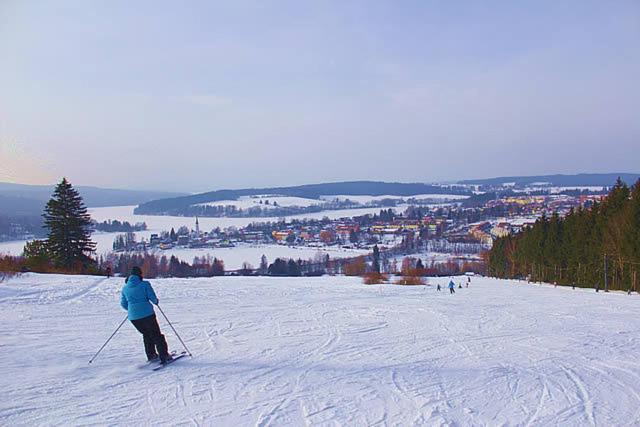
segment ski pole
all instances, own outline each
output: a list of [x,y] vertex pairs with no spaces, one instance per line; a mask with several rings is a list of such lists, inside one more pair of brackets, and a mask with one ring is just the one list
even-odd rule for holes
[[156,305],[170,326],[178,338],[189,355],[191,357],[193,357],[191,353],[182,339],[162,309],[159,305]]
[[91,364],[93,361],[115,335],[122,326],[126,321],[128,319],[128,315],[127,315],[120,324],[117,328],[108,339],[91,359],[88,363]]

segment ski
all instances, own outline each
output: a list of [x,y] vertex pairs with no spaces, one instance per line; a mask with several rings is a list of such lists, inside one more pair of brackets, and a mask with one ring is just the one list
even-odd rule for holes
[[156,371],[162,369],[176,361],[186,356],[187,356],[186,350],[180,353],[181,354],[174,355],[172,359],[163,364],[161,363],[153,368],[153,371]]
[[[160,363],[160,359],[156,357],[156,359],[148,361],[147,361],[143,364],[138,365],[138,368],[143,369],[147,368],[151,366],[156,366]],[[174,350],[169,353],[172,357],[177,357],[178,353]]]

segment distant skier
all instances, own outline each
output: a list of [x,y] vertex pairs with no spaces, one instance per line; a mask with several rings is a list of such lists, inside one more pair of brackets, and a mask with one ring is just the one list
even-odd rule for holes
[[150,361],[155,361],[159,359],[162,365],[173,357],[168,353],[168,346],[164,336],[161,332],[151,303],[158,305],[158,299],[151,285],[148,281],[144,281],[141,269],[134,265],[122,291],[120,304],[123,308],[128,311],[128,318],[134,326],[143,336],[144,345],[147,358]]
[[441,285],[439,284],[437,284],[437,291],[441,291]]
[[450,294],[454,294],[455,292],[455,284],[452,279],[451,279],[449,283],[448,287],[450,291]]

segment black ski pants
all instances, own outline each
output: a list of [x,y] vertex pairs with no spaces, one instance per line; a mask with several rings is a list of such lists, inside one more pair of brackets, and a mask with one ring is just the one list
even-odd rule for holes
[[145,350],[148,360],[159,356],[161,361],[163,362],[167,359],[168,353],[168,346],[166,340],[159,327],[155,314],[150,315],[150,316],[131,321],[134,326],[143,336]]

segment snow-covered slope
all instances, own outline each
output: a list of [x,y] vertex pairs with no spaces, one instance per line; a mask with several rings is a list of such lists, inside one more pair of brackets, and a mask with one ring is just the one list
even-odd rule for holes
[[[226,200],[196,204],[195,206],[234,206],[240,209],[248,209],[254,207],[259,207],[266,210],[273,209],[280,207],[306,207],[324,203],[320,200],[289,196],[275,195],[254,195],[252,196],[243,196],[236,200]],[[275,201],[277,205],[273,205]]]
[[461,201],[470,197],[467,195],[435,194],[420,194],[409,196],[385,195],[376,196],[360,195],[335,195],[321,196],[321,199],[328,201],[336,201],[334,200],[342,201],[349,200],[355,203],[363,204],[364,205],[382,201],[386,199],[399,200],[407,200],[411,199],[434,202]]
[[[0,284],[0,356],[2,360],[0,425],[375,425],[639,425],[640,419],[640,304],[639,297],[477,278],[453,295],[428,287],[364,286],[358,279],[341,277],[303,278],[238,278],[152,280],[163,308],[194,354],[157,373],[137,367],[143,362],[142,339],[128,322],[92,366],[86,363],[124,317],[117,300],[123,279],[74,276],[46,276],[29,274]],[[158,314],[171,348],[181,349],[177,338]]]

